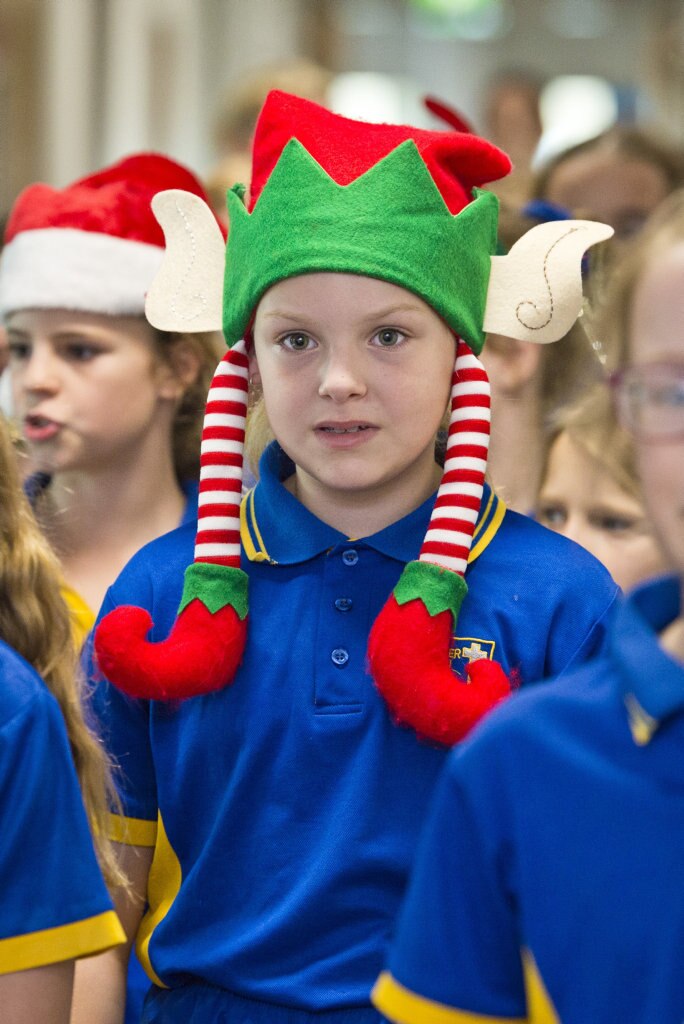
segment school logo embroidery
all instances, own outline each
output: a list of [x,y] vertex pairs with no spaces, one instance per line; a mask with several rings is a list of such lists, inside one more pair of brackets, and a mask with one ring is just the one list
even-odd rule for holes
[[460,677],[465,679],[468,664],[483,657],[493,660],[496,643],[494,640],[485,640],[480,638],[452,636],[449,655],[452,670]]

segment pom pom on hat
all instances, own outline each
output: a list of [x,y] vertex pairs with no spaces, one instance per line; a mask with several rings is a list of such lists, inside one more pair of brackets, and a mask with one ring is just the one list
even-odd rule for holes
[[189,170],[162,154],[142,153],[131,156],[58,190],[40,182],[29,186],[17,198],[8,220],[0,270],[0,316],[19,309],[61,308],[113,315],[143,315],[146,291],[160,267],[165,239],[149,203],[157,192],[172,188],[182,189],[207,199],[202,185]]

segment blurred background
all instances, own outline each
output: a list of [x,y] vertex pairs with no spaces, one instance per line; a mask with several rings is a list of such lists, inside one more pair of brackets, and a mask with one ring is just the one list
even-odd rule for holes
[[7,211],[21,187],[37,179],[59,186],[133,150],[159,148],[191,166],[219,189],[242,177],[256,110],[270,84],[320,99],[339,112],[369,120],[404,121],[440,127],[421,102],[426,92],[457,109],[475,128],[510,152],[522,175],[527,167],[614,124],[645,125],[673,144],[684,144],[684,0],[0,0],[0,215]]

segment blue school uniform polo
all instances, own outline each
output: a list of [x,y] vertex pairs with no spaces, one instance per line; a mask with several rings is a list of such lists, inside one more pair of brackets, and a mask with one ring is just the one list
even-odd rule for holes
[[98,867],[63,721],[57,702],[29,664],[0,639],[0,975],[43,966],[96,953],[121,943],[125,938]]
[[373,993],[376,1006],[393,1021],[456,1024],[499,1021],[562,1022],[566,1024],[681,1024],[684,1014],[684,668],[658,645],[658,633],[679,615],[679,580],[660,580],[635,592],[615,616],[606,655],[555,684],[529,688],[495,711],[448,759],[416,858],[415,869],[387,966]]
[[[132,701],[102,681],[95,696],[105,740],[121,767],[120,790],[126,817],[115,822],[115,836],[125,842],[156,847],[149,885],[149,907],[138,936],[138,952],[156,986],[179,990],[193,981],[222,989],[250,1021],[272,1021],[276,1004],[282,1012],[358,1010],[362,1020],[377,1019],[368,999],[403,891],[424,811],[445,752],[417,739],[411,729],[396,727],[365,668],[368,630],[398,579],[405,562],[418,556],[434,498],[372,537],[351,540],[314,517],[282,484],[293,468],[276,444],[262,458],[259,483],[242,505],[243,566],[249,575],[250,613],[247,649],[233,684],[218,692],[172,704]],[[512,513],[487,489],[476,531],[468,577],[470,589],[451,648],[455,673],[483,651],[527,681],[564,669],[600,650],[617,589],[605,570],[586,552],[522,516]],[[176,615],[185,567],[193,558],[194,529],[185,527],[154,542],[136,555],[107,596],[102,614],[121,604],[140,604],[152,612],[155,639],[166,637]]]

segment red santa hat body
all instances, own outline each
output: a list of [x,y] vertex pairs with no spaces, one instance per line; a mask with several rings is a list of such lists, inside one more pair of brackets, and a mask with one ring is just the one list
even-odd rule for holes
[[28,186],[18,197],[8,219],[0,268],[0,317],[20,309],[71,309],[109,315],[144,315],[145,293],[161,265],[164,249],[164,235],[151,210],[151,198],[159,191],[171,188],[183,189],[206,199],[202,185],[189,170],[167,157],[154,153],[135,154],[59,190],[40,183]]

